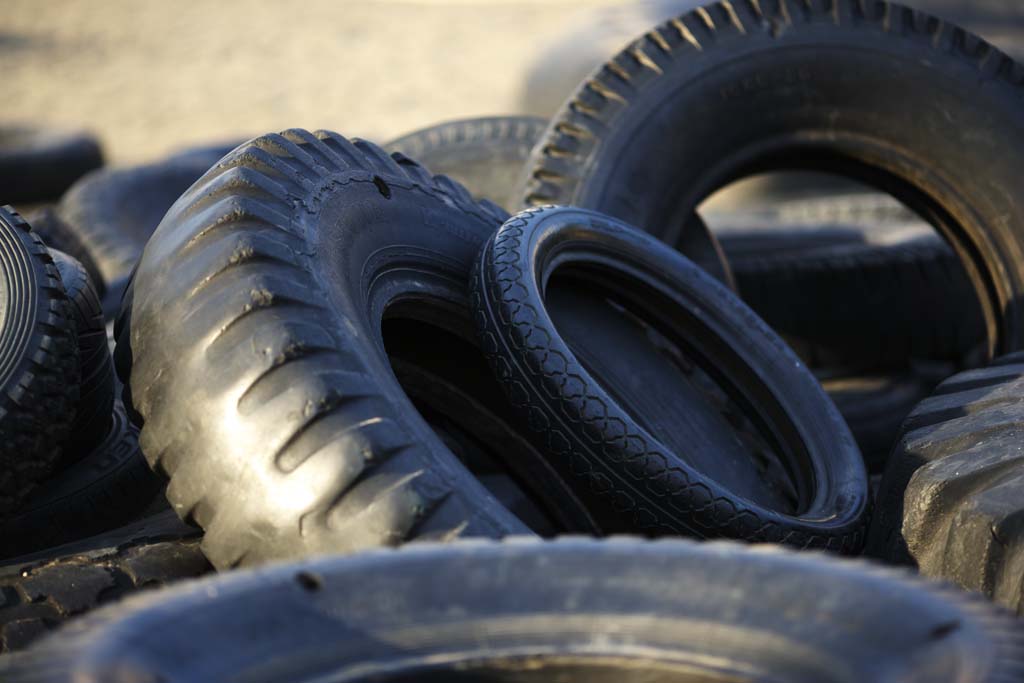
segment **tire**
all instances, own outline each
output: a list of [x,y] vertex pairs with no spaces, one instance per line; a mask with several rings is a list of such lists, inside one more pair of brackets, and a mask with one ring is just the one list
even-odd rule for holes
[[50,473],[60,458],[62,444],[68,436],[78,398],[79,366],[77,343],[70,304],[63,290],[58,272],[47,249],[26,223],[10,206],[0,208],[0,520],[14,511],[37,483]]
[[461,311],[470,335],[466,284],[475,252],[506,215],[496,205],[475,202],[463,188],[444,176],[433,177],[401,154],[394,159],[369,142],[347,140],[333,133],[292,130],[256,139],[231,152],[177,201],[147,245],[125,302],[128,316],[118,324],[117,370],[129,378],[127,395],[143,423],[139,442],[151,466],[171,479],[166,494],[178,514],[206,530],[202,549],[218,569],[328,552],[344,552],[416,539],[447,539],[465,535],[497,536],[529,531],[464,469],[417,412],[395,378],[381,339],[381,317],[398,315],[404,302],[410,319],[440,311]]
[[[507,221],[481,252],[471,289],[482,346],[513,404],[546,436],[546,452],[557,472],[589,493],[599,525],[612,530],[777,542],[854,553],[862,545],[869,504],[866,475],[859,451],[844,421],[814,378],[775,334],[733,295],[689,261],[643,233],[593,211],[552,207],[525,211]],[[677,357],[680,392],[667,395],[687,407],[691,419],[666,419],[619,397],[629,378],[588,361],[573,345],[588,346],[587,337],[599,336],[593,328],[567,338],[546,307],[555,290],[555,275],[601,293],[644,322]],[[603,329],[599,335],[614,339],[612,330]]]
[[102,170],[91,174],[75,184],[61,200],[57,208],[58,217],[77,235],[98,266],[104,281],[119,294],[152,233],[174,201],[225,154],[230,151],[231,147],[213,147],[179,154],[157,163],[127,168]]
[[923,575],[949,580],[966,589],[979,592],[1024,615],[1024,587],[1020,578],[1024,561],[1024,498],[1020,495],[1024,482],[1024,455],[1019,447],[1024,434],[1024,354],[1011,354],[992,367],[960,373],[947,380],[908,417],[883,478],[878,497],[878,514],[871,528],[870,553],[890,561],[916,564]]
[[25,204],[57,200],[79,177],[103,165],[103,156],[97,140],[90,134],[80,131],[60,131],[38,127],[0,125],[0,204]]
[[98,296],[102,299],[106,293],[106,285],[98,268],[77,234],[58,217],[55,210],[48,206],[29,214],[28,221],[34,231],[49,248],[58,250],[67,254],[82,264],[95,288]]
[[[155,588],[177,581],[202,575],[211,569],[198,548],[198,531],[181,523],[171,511],[145,519],[114,531],[67,546],[52,548],[45,554],[13,560],[0,569],[0,655],[23,650],[35,640],[68,621],[102,605],[112,604],[132,593]],[[0,657],[1,663],[10,657]]]
[[415,159],[431,172],[449,176],[464,186],[476,198],[489,200],[510,210],[515,208],[519,201],[517,182],[532,148],[544,131],[547,120],[533,117],[510,116],[458,120],[440,124],[405,135],[383,146],[387,152],[398,152]]
[[841,681],[976,682],[1008,683],[1021,680],[1022,625],[969,595],[870,564],[733,544],[651,543],[627,539],[606,542],[576,539],[553,542],[487,543],[429,546],[280,566],[258,572],[235,572],[136,597],[73,622],[25,654],[0,666],[5,681],[51,683],[91,680],[225,681],[507,681],[554,682],[727,681],[817,683]]
[[163,483],[149,468],[138,446],[138,432],[128,420],[119,401],[113,414],[113,421],[104,439],[76,463],[42,481],[16,512],[0,525],[0,559],[26,554],[96,534],[127,523],[136,518],[161,494]]
[[115,380],[101,304],[98,296],[83,265],[60,250],[49,249],[57,269],[66,294],[69,300],[77,337],[81,374],[79,397],[69,438],[63,447],[62,466],[73,464],[92,451],[110,432],[113,421],[115,390]]
[[[976,37],[928,15],[891,3],[842,0],[798,4],[775,1],[756,3],[719,3],[670,20],[638,39],[585,82],[552,122],[533,154],[523,197],[528,205],[569,204],[605,212],[674,244],[701,224],[694,211],[708,195],[736,179],[761,172],[786,169],[826,171],[853,178],[888,192],[929,222],[955,247],[983,307],[987,358],[1024,347],[1024,234],[1024,208],[1009,190],[1024,173],[1024,156],[1005,152],[1024,146],[1024,103],[1019,96],[1024,70],[1008,57]],[[998,136],[974,136],[974,131],[1001,131]],[[908,106],[919,112],[912,121],[905,116]]]

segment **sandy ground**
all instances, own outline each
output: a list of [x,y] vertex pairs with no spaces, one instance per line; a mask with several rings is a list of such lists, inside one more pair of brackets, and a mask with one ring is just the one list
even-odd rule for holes
[[0,122],[24,121],[92,129],[101,137],[109,158],[118,164],[141,161],[190,144],[227,140],[290,127],[329,128],[350,135],[382,140],[438,121],[455,117],[518,112],[524,74],[536,51],[566,30],[580,13],[615,3],[611,0],[415,0],[311,0],[271,3],[254,0],[147,2],[124,0],[3,0],[0,33],[0,72],[5,94]]

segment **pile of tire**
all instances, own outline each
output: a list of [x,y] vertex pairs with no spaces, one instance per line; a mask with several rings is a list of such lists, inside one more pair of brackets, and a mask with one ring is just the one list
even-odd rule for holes
[[[446,122],[380,145],[328,131],[285,130],[237,144],[193,149],[142,167],[104,168],[96,144],[34,149],[0,134],[0,200],[30,209],[0,208],[0,679],[7,681],[612,681],[1024,681],[1024,409],[1024,207],[1014,192],[1024,157],[1024,68],[985,41],[946,21],[900,5],[859,0],[766,0],[697,6],[654,26],[588,76],[550,120],[516,116]],[[800,174],[755,182],[756,208],[705,202],[736,180],[776,171]],[[838,175],[873,187],[866,193],[807,173]]]

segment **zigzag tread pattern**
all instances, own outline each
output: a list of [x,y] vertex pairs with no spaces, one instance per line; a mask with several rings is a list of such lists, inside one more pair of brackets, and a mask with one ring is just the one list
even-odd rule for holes
[[[475,319],[485,355],[512,403],[526,416],[532,428],[546,436],[549,453],[569,463],[568,472],[588,486],[592,495],[606,500],[618,513],[628,515],[632,529],[639,531],[778,542],[803,548],[821,548],[849,553],[860,549],[865,531],[862,524],[831,534],[798,528],[799,522],[782,524],[765,511],[740,501],[707,479],[681,465],[675,465],[650,436],[642,432],[629,417],[586,383],[584,370],[569,352],[553,342],[556,334],[546,328],[538,311],[525,298],[524,278],[531,276],[525,271],[522,238],[529,221],[550,206],[527,210],[509,220],[485,247],[475,269],[471,288]],[[559,406],[558,410],[544,402],[544,393]]]

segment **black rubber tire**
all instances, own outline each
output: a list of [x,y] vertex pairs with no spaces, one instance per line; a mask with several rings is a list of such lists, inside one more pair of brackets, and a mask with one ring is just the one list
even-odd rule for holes
[[50,252],[59,273],[66,294],[70,302],[79,350],[80,376],[79,398],[69,436],[63,447],[61,466],[73,464],[91,452],[109,434],[113,421],[115,390],[115,377],[100,300],[83,265],[65,253],[51,248]]
[[60,131],[40,127],[2,125],[0,129],[0,204],[26,204],[56,200],[81,176],[103,165],[103,156],[97,140],[90,134],[80,131]]
[[88,273],[89,277],[95,288],[98,296],[102,299],[106,293],[106,285],[98,268],[77,234],[57,216],[55,209],[51,206],[46,206],[29,214],[27,220],[32,227],[33,232],[37,234],[49,248],[58,250],[69,255],[83,265]]
[[507,116],[465,119],[447,122],[407,134],[384,145],[385,151],[401,153],[415,159],[432,173],[447,175],[461,184],[476,198],[490,200],[508,210],[513,210],[520,201],[517,183],[532,149],[544,131],[548,120],[536,117]]
[[470,334],[466,284],[476,250],[507,215],[494,204],[475,202],[463,188],[444,176],[433,177],[401,154],[394,159],[374,145],[325,132],[292,130],[255,139],[230,153],[176,202],[146,247],[124,305],[131,315],[119,325],[117,372],[130,374],[127,396],[143,421],[140,443],[150,465],[170,477],[167,496],[178,514],[206,529],[203,550],[218,569],[328,552],[343,552],[415,539],[446,539],[466,535],[495,536],[529,531],[470,475],[417,412],[393,374],[381,337],[381,321],[390,304],[414,297],[413,316],[436,309],[462,311]]
[[102,605],[111,604],[135,592],[202,575],[211,569],[199,549],[198,530],[183,524],[170,510],[108,533],[50,550],[46,553],[8,561],[0,570],[0,656],[0,662],[9,659],[9,653],[24,649],[34,641],[67,621]]
[[203,174],[233,147],[228,146],[205,148],[181,153],[157,163],[125,168],[106,169],[92,173],[74,185],[61,200],[57,208],[58,217],[77,235],[98,266],[104,280],[118,295],[151,235],[171,205]]
[[73,622],[20,657],[0,664],[5,683],[133,680],[172,683],[241,680],[251,683],[333,681],[479,681],[631,683],[660,682],[835,683],[839,681],[903,681],[907,683],[1009,683],[1023,681],[1024,627],[978,599],[895,570],[811,554],[717,543],[570,540],[552,542],[466,543],[369,553],[356,558],[334,558],[207,578],[130,599]]
[[70,303],[63,290],[58,272],[47,249],[26,223],[11,207],[0,207],[0,520],[18,507],[36,484],[50,473],[60,459],[61,447],[69,433],[78,399],[79,365],[77,342]]
[[922,574],[951,581],[966,589],[979,592],[1024,615],[1024,494],[1024,452],[1021,447],[1024,431],[1024,353],[1005,356],[991,367],[959,373],[941,384],[932,396],[921,402],[907,419],[884,476],[878,496],[878,514],[871,528],[869,552],[886,560],[916,564]]
[[[940,238],[916,237],[882,245],[856,240],[857,231],[836,232],[784,230],[768,233],[754,232],[720,238],[742,298],[813,367],[840,367],[852,371],[903,370],[915,359],[968,365],[984,357],[986,350],[985,324],[978,298],[957,255]],[[837,243],[828,245],[830,235]]]
[[[647,235],[603,215],[580,209],[552,207],[525,211],[507,221],[481,252],[471,288],[482,346],[513,404],[528,416],[532,428],[546,435],[546,453],[556,470],[590,494],[598,522],[607,529],[777,542],[853,553],[861,549],[869,507],[867,479],[859,451],[844,421],[808,370],[773,332],[740,300],[688,260]],[[725,420],[738,446],[734,453],[705,446],[703,422],[686,434],[686,442],[666,446],[666,436],[689,427],[679,421],[658,420],[621,401],[608,373],[580,359],[551,317],[546,304],[553,273],[560,271],[616,300],[678,347],[682,365],[699,367],[736,407]],[[720,407],[700,393],[686,405],[693,414],[718,413]],[[738,417],[745,416],[766,445],[752,448]],[[780,489],[768,498],[768,488]]]
[[150,470],[138,446],[138,431],[129,421],[119,400],[108,433],[91,451],[73,465],[54,474],[39,484],[17,511],[0,524],[0,559],[33,552],[99,533],[127,523],[135,518],[162,493],[163,481]]
[[[641,37],[597,71],[566,104],[535,149],[523,197],[528,204],[569,204],[599,210],[646,229],[672,245],[702,223],[693,212],[705,197],[735,179],[767,170],[796,169],[826,171],[855,178],[889,193],[934,225],[954,246],[983,305],[988,357],[1024,347],[1024,207],[1011,189],[1024,174],[1024,156],[1006,151],[1024,147],[1024,101],[1020,96],[1024,70],[1004,54],[964,30],[894,3],[839,0],[797,3],[773,0],[760,2],[718,3],[666,22]],[[1000,131],[998,135],[978,135],[977,131]]]

